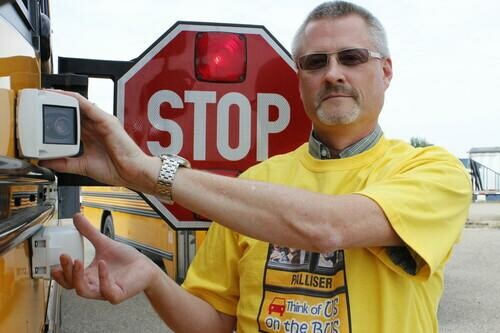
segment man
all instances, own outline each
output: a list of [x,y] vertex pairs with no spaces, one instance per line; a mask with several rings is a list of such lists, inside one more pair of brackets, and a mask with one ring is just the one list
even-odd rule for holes
[[[164,321],[176,332],[230,332],[234,329],[243,332],[437,332],[437,307],[442,291],[444,265],[463,228],[470,200],[470,184],[468,174],[454,157],[438,147],[415,149],[403,142],[384,138],[377,121],[392,77],[392,65],[383,28],[377,19],[364,9],[348,2],[327,2],[313,10],[297,33],[293,47],[293,56],[298,66],[299,88],[306,112],[314,125],[310,141],[291,153],[272,158],[248,170],[238,180],[190,169],[185,161],[176,157],[147,157],[124,132],[116,119],[102,112],[79,95],[83,118],[84,157],[44,162],[46,166],[62,171],[83,174],[105,183],[130,187],[135,190],[153,194],[168,202],[175,201],[187,208],[215,221],[193,263],[182,289],[136,251],[108,239],[92,228],[82,216],[75,216],[75,226],[96,246],[96,258],[88,268],[66,256],[61,256],[61,268],[53,270],[53,277],[66,288],[75,288],[79,295],[117,303],[143,291]],[[284,253],[297,252],[297,261],[275,260],[277,248]],[[324,258],[336,258],[331,263]]]

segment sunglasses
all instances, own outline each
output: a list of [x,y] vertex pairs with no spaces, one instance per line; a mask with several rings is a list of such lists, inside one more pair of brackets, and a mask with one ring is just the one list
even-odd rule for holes
[[307,54],[299,57],[298,60],[298,67],[302,70],[308,71],[321,69],[327,66],[329,63],[330,56],[335,55],[337,62],[342,65],[351,67],[366,63],[371,58],[383,59],[382,54],[363,48],[354,48],[352,49],[346,49],[334,52],[316,53]]

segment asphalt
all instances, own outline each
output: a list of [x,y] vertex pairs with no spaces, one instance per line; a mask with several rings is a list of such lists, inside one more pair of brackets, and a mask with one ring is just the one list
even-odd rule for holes
[[500,228],[500,202],[479,202],[471,205],[469,212],[469,217],[467,221],[467,227],[473,228],[476,227],[483,228],[481,227]]
[[141,332],[148,333],[172,332],[159,318],[154,311],[143,294],[139,295],[120,304],[115,305],[102,301],[92,301],[78,297],[74,291],[70,291],[64,290],[62,296],[62,331],[64,333],[137,333]]
[[[161,333],[167,333],[172,332],[157,315],[144,294],[140,294],[128,300],[117,305],[113,305],[105,301],[98,301],[85,299],[80,297],[72,290],[67,290],[63,289],[61,299],[61,333]],[[86,266],[90,263],[94,255],[94,249],[88,240],[84,239],[84,245],[85,251],[84,258]]]
[[484,228],[469,228],[464,231],[461,243],[456,247],[452,258],[447,267],[445,274],[445,290],[441,302],[438,314],[442,333],[469,332],[500,332],[500,280],[500,229]]
[[[472,205],[467,226],[463,233],[461,242],[456,246],[445,272],[445,289],[438,313],[441,333],[466,332],[470,333],[481,332],[500,332],[500,285],[499,281],[500,271],[500,204],[482,203]],[[79,297],[72,291],[63,291],[62,300],[62,333],[95,333],[99,332],[122,333],[142,333],[171,332],[158,317],[143,295],[139,295],[119,305],[112,305],[106,302],[85,300]],[[86,246],[88,254],[87,259],[91,258],[92,250],[91,246]]]

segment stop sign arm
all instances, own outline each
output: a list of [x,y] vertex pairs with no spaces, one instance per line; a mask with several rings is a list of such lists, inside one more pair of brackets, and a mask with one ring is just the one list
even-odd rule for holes
[[110,60],[90,59],[63,57],[58,57],[58,68],[59,73],[70,73],[84,75],[87,77],[112,79],[115,92],[114,97],[113,112],[116,116],[116,92],[117,82],[120,77],[129,70],[134,63],[134,60],[128,61]]

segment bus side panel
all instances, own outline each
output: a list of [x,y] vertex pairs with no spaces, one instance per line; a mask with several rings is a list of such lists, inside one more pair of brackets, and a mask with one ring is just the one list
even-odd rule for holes
[[14,91],[8,89],[4,89],[0,88],[0,106],[5,110],[2,112],[0,112],[0,154],[5,156],[14,157],[14,143],[15,145],[14,132],[15,128],[14,123]]
[[[41,280],[35,280],[31,278],[30,248],[29,239],[4,253],[0,257],[0,332],[42,332],[45,322],[46,302],[48,294],[48,282]],[[0,60],[0,156],[15,157],[15,139],[14,132],[15,128],[14,97],[16,92],[22,88],[40,88],[40,70],[36,56],[31,46],[19,37],[14,29],[0,17],[0,33],[7,42],[2,44],[2,54]]]
[[100,209],[88,207],[81,207],[81,211],[82,213],[91,223],[97,230],[101,231],[101,217],[104,211]]
[[28,241],[26,241],[0,256],[0,332],[41,332],[43,328],[45,320],[45,315],[44,311],[39,311],[45,309],[46,293],[46,282],[42,280],[35,280],[31,278]]
[[207,231],[201,230],[195,231],[196,252],[200,248],[205,238]]
[[135,215],[126,213],[117,212],[113,212],[113,217],[115,229],[115,235],[127,239],[167,252],[173,255],[173,260],[163,260],[168,275],[175,280],[177,273],[176,268],[177,266],[176,243],[177,245],[176,234],[162,219]]
[[[115,235],[120,241],[138,243],[144,246],[151,247],[171,254],[172,260],[163,258],[163,262],[168,275],[175,280],[177,273],[177,247],[176,249],[177,237],[175,231],[170,228],[162,219],[115,211],[110,210],[113,220]],[[103,209],[86,206],[84,202],[82,209],[84,214],[98,230],[101,230],[101,223],[105,210]],[[92,198],[94,203],[101,201],[97,198]]]

